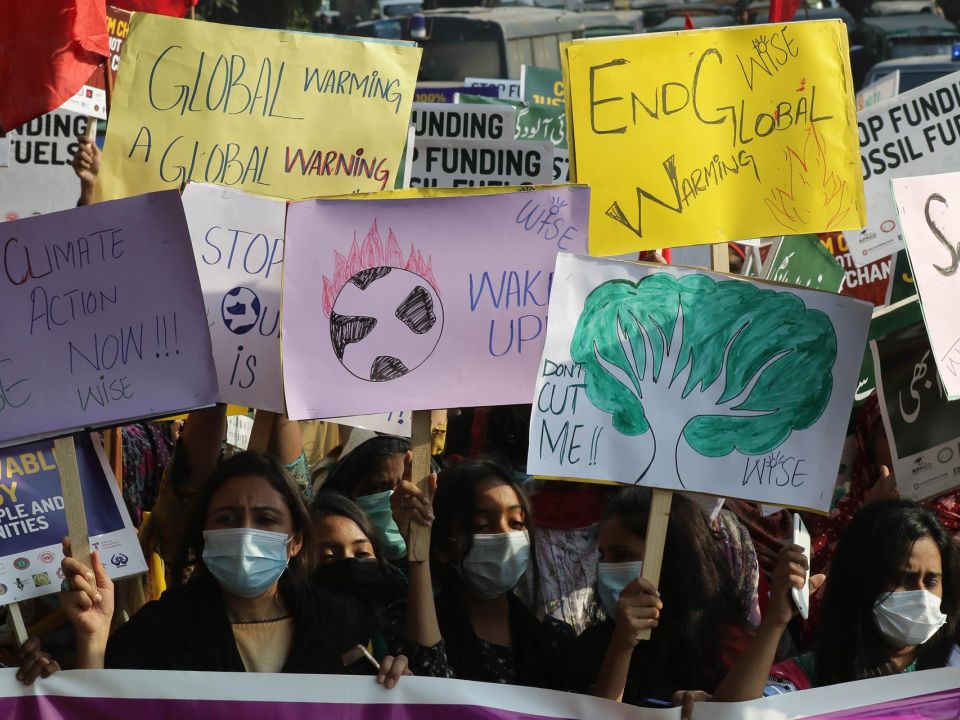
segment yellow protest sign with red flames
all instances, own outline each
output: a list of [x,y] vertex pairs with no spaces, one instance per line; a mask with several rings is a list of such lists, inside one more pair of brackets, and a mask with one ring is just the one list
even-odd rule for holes
[[846,29],[841,21],[755,26],[576,41],[562,45],[572,162],[576,181],[592,186],[590,254],[613,255],[659,247],[720,242],[764,236],[861,228],[866,221]]

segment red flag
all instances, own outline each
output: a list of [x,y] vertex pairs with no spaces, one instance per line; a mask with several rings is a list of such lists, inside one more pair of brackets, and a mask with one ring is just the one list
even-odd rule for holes
[[45,0],[41,3],[19,1],[6,3],[0,30],[0,128],[11,130],[58,107],[78,91],[108,54],[105,0]]
[[684,14],[685,19],[684,28],[685,30],[689,30],[696,29],[692,18],[688,12]]
[[138,12],[145,12],[183,18],[189,9],[197,5],[197,0],[110,0],[110,4],[118,8]]
[[770,5],[768,22],[775,23],[791,21],[795,16],[800,4],[800,0],[771,0]]

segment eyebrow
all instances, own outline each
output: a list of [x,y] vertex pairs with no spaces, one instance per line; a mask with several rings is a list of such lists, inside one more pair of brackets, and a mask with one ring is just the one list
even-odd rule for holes
[[[245,506],[231,506],[225,505],[212,508],[210,511],[214,513],[226,511],[242,511]],[[280,507],[269,505],[260,505],[249,508],[252,511],[264,511],[281,512]]]
[[[475,514],[497,514],[502,511],[500,507],[479,507],[475,509]],[[515,504],[505,509],[508,513],[516,510],[523,511],[521,504]]]

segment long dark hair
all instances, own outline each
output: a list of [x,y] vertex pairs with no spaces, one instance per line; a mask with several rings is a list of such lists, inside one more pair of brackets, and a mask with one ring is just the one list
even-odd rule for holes
[[[664,607],[650,641],[638,644],[631,662],[624,701],[631,703],[649,697],[670,698],[676,690],[695,688],[713,692],[724,675],[723,647],[732,628],[745,626],[746,609],[737,595],[736,584],[728,561],[720,549],[703,509],[687,498],[675,492],[673,497],[658,588]],[[621,490],[611,497],[604,508],[603,521],[617,517],[632,534],[642,538],[646,536],[652,492],[649,488],[634,487]]]
[[[530,570],[533,574],[534,600],[539,601],[540,587],[536,548],[536,531],[531,504],[525,491],[512,471],[498,462],[488,459],[477,459],[457,463],[439,473],[437,490],[433,500],[434,521],[431,534],[431,556],[434,575],[440,583],[449,586],[459,583],[458,576],[452,567],[440,561],[442,555],[451,556],[456,553],[456,540],[453,528],[458,521],[462,527],[468,527],[475,512],[475,495],[476,487],[487,480],[494,479],[510,487],[517,494],[523,518],[530,540]],[[459,558],[465,556],[472,547],[473,535],[468,533],[462,540],[465,544],[460,550]]]
[[818,684],[836,684],[891,673],[888,650],[874,620],[873,609],[879,598],[899,583],[915,543],[922,538],[930,538],[939,548],[943,570],[941,611],[948,615],[947,623],[929,640],[920,647],[917,664],[918,670],[944,667],[954,644],[957,626],[957,560],[952,539],[930,512],[912,501],[893,500],[868,504],[853,517],[840,538],[831,564],[821,612],[819,639],[815,652],[817,680]]
[[250,451],[237,454],[226,460],[220,462],[197,496],[187,522],[186,542],[178,566],[180,571],[192,569],[194,574],[206,572],[201,560],[204,547],[203,533],[208,509],[212,498],[221,487],[233,478],[244,476],[256,476],[261,478],[281,495],[291,514],[294,534],[300,534],[304,541],[300,552],[290,560],[289,567],[280,578],[281,590],[289,583],[299,581],[315,568],[315,546],[309,512],[293,479],[284,467],[270,455]]
[[376,465],[384,458],[407,452],[412,447],[409,441],[395,436],[384,435],[374,437],[362,443],[332,468],[322,489],[338,493],[352,500],[356,498],[356,489],[360,482],[376,469]]

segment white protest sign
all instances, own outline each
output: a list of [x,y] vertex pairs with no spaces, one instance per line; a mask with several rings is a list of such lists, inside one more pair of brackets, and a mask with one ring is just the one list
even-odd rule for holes
[[701,270],[577,257],[565,253],[558,256],[544,352],[534,396],[527,470],[533,475],[604,480],[740,498],[772,504],[823,510],[829,509],[870,318],[870,305],[826,292],[780,286]]
[[479,87],[495,87],[498,91],[499,99],[522,100],[521,88],[521,84],[519,80],[467,77],[464,82],[464,86],[468,88]]
[[899,92],[899,88],[900,70],[894,70],[894,71],[866,87],[856,94],[856,100],[857,110],[860,111],[897,96]]
[[514,139],[514,130],[516,123],[516,109],[508,105],[473,105],[442,103],[414,103],[411,119],[417,139],[424,138],[457,138],[473,140],[503,140]]
[[410,412],[402,411],[395,412],[367,415],[330,418],[325,421],[402,437],[410,437],[412,417]]
[[918,323],[894,331],[870,343],[876,377],[876,384],[883,423],[890,447],[894,473],[901,496],[917,501],[940,495],[960,485],[960,415],[957,404],[949,402],[937,376],[930,342],[923,323]]
[[960,318],[957,311],[960,298],[960,246],[956,243],[960,225],[956,213],[960,206],[960,172],[894,180],[892,185],[914,277],[920,297],[925,322],[939,375],[948,398],[952,400],[960,398]]
[[35,119],[7,134],[5,139],[8,146],[7,162],[0,161],[0,222],[71,208],[75,206],[80,193],[79,181],[70,166],[77,147],[76,137],[85,131],[87,121],[84,117],[63,111],[56,111]]
[[247,450],[254,423],[253,419],[245,415],[231,415],[227,417],[227,428],[226,441],[228,444],[241,450]]
[[189,184],[183,193],[182,200],[190,232],[198,275],[203,293],[218,379],[221,402],[277,412],[284,411],[280,364],[280,305],[286,205],[283,200],[259,197],[236,190],[201,184]]
[[960,170],[960,71],[921,86],[858,113],[859,136],[868,225],[860,232],[844,232],[855,265],[859,267],[893,254],[905,247],[889,182],[893,179]]
[[415,142],[411,187],[428,187],[447,188],[522,185],[547,185],[553,181],[553,145],[546,141],[526,141],[500,140],[480,141],[444,138],[425,138]]

